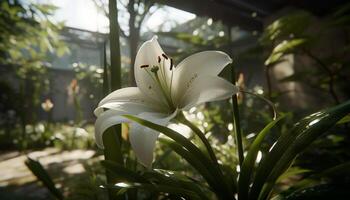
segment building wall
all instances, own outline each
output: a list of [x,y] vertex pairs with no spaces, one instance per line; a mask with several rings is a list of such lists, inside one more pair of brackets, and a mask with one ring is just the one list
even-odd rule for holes
[[[281,83],[280,80],[284,78],[299,72],[304,72],[307,70],[320,70],[319,65],[312,59],[304,53],[291,54],[284,57],[285,61],[277,64],[273,67],[271,73],[273,90],[284,93],[284,94],[280,96],[281,107],[297,110],[301,113],[305,110],[312,110],[316,111],[321,107],[326,107],[335,103],[330,94],[327,90],[323,91],[313,88],[310,83],[315,78],[319,78],[310,76],[308,82],[307,80],[301,81],[292,81]],[[348,36],[341,30],[337,28],[332,29],[328,29],[326,33],[320,31],[321,23],[325,22],[325,17],[314,17],[312,20],[312,27],[307,28],[307,32],[316,36],[320,37],[311,50],[316,56],[322,59],[339,54],[343,49],[344,45]],[[278,18],[292,12],[296,9],[289,7],[278,11],[280,12],[275,13],[265,20],[265,27]],[[341,91],[340,88],[335,88],[337,94],[340,98],[340,100],[345,100],[347,92]],[[345,76],[349,78],[349,74]],[[328,77],[325,74],[324,77]]]
[[[74,105],[73,98],[68,92],[68,88],[72,80],[76,78],[76,73],[74,67],[77,63],[81,63],[87,66],[93,66],[96,68],[102,68],[103,62],[103,57],[104,45],[107,40],[107,35],[93,32],[70,28],[66,28],[61,34],[62,39],[65,41],[70,51],[61,57],[58,57],[54,55],[50,55],[51,65],[48,70],[48,74],[50,81],[50,88],[49,93],[42,96],[43,101],[48,98],[53,102],[54,106],[52,110],[52,120],[57,121],[70,121],[75,120],[77,113]],[[78,81],[79,89],[78,97],[83,113],[83,119],[88,120],[94,120],[93,110],[96,106],[98,101],[102,98],[102,94],[91,90],[88,85]],[[39,112],[39,117],[43,119],[47,117],[47,114],[41,108]],[[96,94],[92,97],[89,92]]]

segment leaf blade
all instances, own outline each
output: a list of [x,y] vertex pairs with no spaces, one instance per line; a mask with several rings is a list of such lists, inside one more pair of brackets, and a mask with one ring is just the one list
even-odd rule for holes
[[239,193],[239,199],[247,199],[249,190],[250,181],[252,174],[252,173],[258,152],[265,137],[274,126],[285,117],[285,115],[280,117],[266,125],[262,131],[260,131],[260,132],[250,147],[250,148],[244,160],[242,165],[238,182],[238,186],[239,190],[238,195]]
[[319,135],[327,130],[343,117],[350,112],[350,101],[331,108],[310,115],[297,123],[290,132],[281,136],[273,147],[268,155],[262,161],[259,166],[249,195],[249,199],[257,199],[260,195],[260,199],[265,199],[270,192],[276,180],[289,166],[298,153],[304,149],[316,139]]

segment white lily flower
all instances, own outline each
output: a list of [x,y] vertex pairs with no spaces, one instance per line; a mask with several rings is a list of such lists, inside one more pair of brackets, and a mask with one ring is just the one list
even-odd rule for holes
[[159,44],[155,35],[151,40],[145,42],[140,48],[137,54],[134,68],[137,87],[130,87],[119,89],[103,98],[94,112],[98,118],[95,124],[95,136],[97,145],[103,149],[102,133],[108,128],[114,125],[122,123],[130,123],[129,139],[132,147],[140,163],[147,167],[151,166],[153,159],[153,152],[159,133],[146,127],[142,126],[123,117],[126,114],[133,115],[160,125],[167,125],[169,121],[175,117],[179,111],[189,109],[201,103],[226,99],[238,92],[238,88],[229,82],[217,76],[223,69],[227,65],[232,62],[231,58],[225,53],[218,51],[206,51],[194,54],[186,58],[175,67],[172,59],[165,54]]

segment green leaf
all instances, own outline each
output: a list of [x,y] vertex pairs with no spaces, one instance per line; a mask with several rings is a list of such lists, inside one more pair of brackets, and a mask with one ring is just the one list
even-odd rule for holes
[[124,167],[121,165],[115,162],[107,160],[103,160],[105,161],[101,161],[101,163],[107,170],[115,175],[119,179],[115,182],[120,181],[122,180],[120,179],[126,180],[132,182],[147,182],[147,179],[146,179],[137,173]]
[[[219,193],[216,194],[222,195],[222,198],[225,199],[224,197],[229,198],[233,198],[233,193],[230,187],[225,184],[225,180],[222,176],[222,174],[215,165],[208,157],[207,155],[202,152],[202,151],[186,138],[179,133],[171,129],[142,119],[134,116],[128,115],[123,116],[142,125],[152,129],[160,132],[177,142],[181,147],[186,148],[184,149],[190,153],[185,156],[190,156],[188,160],[193,159],[198,159],[201,164],[206,167],[211,174],[211,176],[215,178],[215,184],[211,182],[208,182],[212,188],[212,189]],[[203,169],[196,168],[200,173]],[[202,174],[203,176],[207,176]],[[218,191],[216,190],[220,190],[220,192]]]
[[198,194],[190,190],[185,189],[174,186],[172,186],[160,184],[155,185],[146,183],[132,183],[123,182],[113,185],[109,185],[105,187],[110,188],[121,189],[119,188],[128,189],[142,189],[153,192],[164,193],[173,194],[177,196],[186,197],[192,199],[198,200],[202,199]]
[[331,199],[342,200],[348,200],[350,195],[350,184],[348,183],[346,184],[328,184],[318,185],[300,190],[293,193],[284,198],[279,198],[282,200],[312,200],[327,200]]
[[282,56],[287,55],[285,54],[289,53],[294,50],[294,49],[303,45],[307,42],[307,40],[302,38],[298,38],[298,39],[285,40],[278,44],[273,50],[271,54],[265,62],[265,65],[270,65],[276,62],[282,58]]
[[276,20],[267,27],[262,35],[260,39],[260,43],[264,45],[269,44],[273,41],[280,41],[284,39],[290,38],[291,34],[295,36],[293,37],[298,37],[303,36],[303,34],[305,30],[310,24],[312,20],[312,16],[308,13],[304,11],[296,11],[288,15],[282,17]]
[[248,198],[248,194],[250,182],[252,175],[253,170],[255,166],[255,163],[258,152],[265,137],[274,126],[286,116],[284,115],[271,122],[267,125],[265,127],[257,136],[256,138],[250,147],[241,167],[241,169],[238,182],[238,191],[239,199],[246,199]]
[[330,179],[331,180],[339,180],[339,178],[343,178],[350,177],[350,161],[344,163],[342,163],[338,165],[331,167],[322,171],[318,173],[313,174],[301,180],[292,186],[294,188],[304,188],[308,186],[317,184],[318,183],[326,178]]
[[204,40],[202,37],[187,33],[181,32],[158,32],[157,35],[158,35],[175,38],[175,39],[180,40],[186,43],[199,46],[206,45],[207,41],[208,40]]
[[343,5],[334,12],[333,15],[334,18],[340,17],[346,15],[350,12],[350,3],[346,3],[348,4]]
[[214,191],[219,191],[221,190],[220,187],[216,187],[221,184],[215,179],[206,166],[202,163],[188,151],[178,144],[169,140],[163,139],[162,138],[161,142],[169,146],[169,147],[183,158],[200,173]]
[[337,125],[342,124],[349,123],[350,121],[350,115],[346,115],[346,116],[342,118],[342,119],[337,122]]
[[295,157],[323,133],[333,126],[338,121],[350,112],[350,100],[333,108],[326,109],[308,116],[296,123],[293,129],[279,138],[270,151],[260,163],[249,195],[249,199],[266,199],[277,179],[290,165]]
[[[158,187],[158,185],[164,185],[170,187],[175,187],[180,188],[184,190],[192,191],[203,199],[208,199],[204,194],[204,193],[198,185],[191,180],[184,176],[172,171],[157,169],[151,171],[147,171],[138,173],[128,169],[124,167],[117,163],[110,161],[101,161],[102,165],[120,179],[116,183],[121,185],[125,185],[121,183],[124,183],[130,185],[141,184],[139,183],[146,184],[154,184],[155,187]],[[120,195],[127,191],[125,190],[121,191],[118,191],[119,196]],[[110,183],[109,186],[114,184]]]
[[310,172],[311,170],[299,168],[300,167],[292,167],[290,168],[285,172],[281,175],[279,177],[276,182],[279,182],[292,176],[294,176],[298,174],[307,173],[305,172]]
[[196,126],[193,123],[186,119],[186,117],[182,114],[184,113],[179,113],[177,116],[177,120],[182,123],[189,127],[200,139],[205,146],[209,155],[209,156],[214,163],[215,163],[218,168],[219,166],[218,161],[216,156],[209,142],[202,131]]
[[325,170],[321,172],[318,176],[327,177],[339,177],[350,176],[350,161],[343,163],[330,168]]
[[154,169],[154,171],[147,171],[143,173],[143,177],[149,176],[152,179],[156,178],[158,182],[158,183],[165,184],[170,186],[174,186],[184,188],[182,189],[190,190],[194,192],[203,199],[210,199],[205,195],[207,195],[209,191],[207,190],[203,191],[204,186],[199,182],[181,174],[179,172],[167,170],[159,169]]
[[26,165],[31,171],[44,185],[51,193],[53,195],[58,199],[63,199],[63,195],[62,194],[56,187],[52,179],[44,168],[39,162],[28,157],[26,161],[25,162]]

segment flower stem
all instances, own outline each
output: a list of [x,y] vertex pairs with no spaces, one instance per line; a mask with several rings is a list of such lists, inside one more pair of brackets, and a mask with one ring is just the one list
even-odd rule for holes
[[[238,95],[236,94],[235,93],[232,97],[233,114],[233,118],[235,131],[235,137],[237,148],[239,161],[239,165],[241,166],[243,162],[244,158],[243,146],[242,141],[242,136],[240,124],[239,110],[238,107]],[[236,81],[235,72],[234,66],[231,66],[232,72],[231,74],[232,78],[232,82],[234,85]]]
[[[109,11],[110,31],[109,35],[110,41],[110,58],[111,64],[109,68],[110,72],[110,77],[114,77],[110,81],[111,91],[121,88],[121,62],[119,38],[119,31],[118,16],[117,1],[109,0]],[[103,135],[103,141],[105,148],[104,152],[105,160],[111,161],[124,165],[122,152],[121,125],[117,125],[108,129]],[[117,196],[118,190],[112,189],[108,189],[108,194],[109,200],[113,200],[126,199],[124,195]],[[114,174],[108,171],[106,171],[107,184],[113,184],[120,180],[120,178]],[[106,76],[103,80],[108,80]],[[107,65],[105,68],[107,69]],[[107,75],[107,73],[104,74]]]

